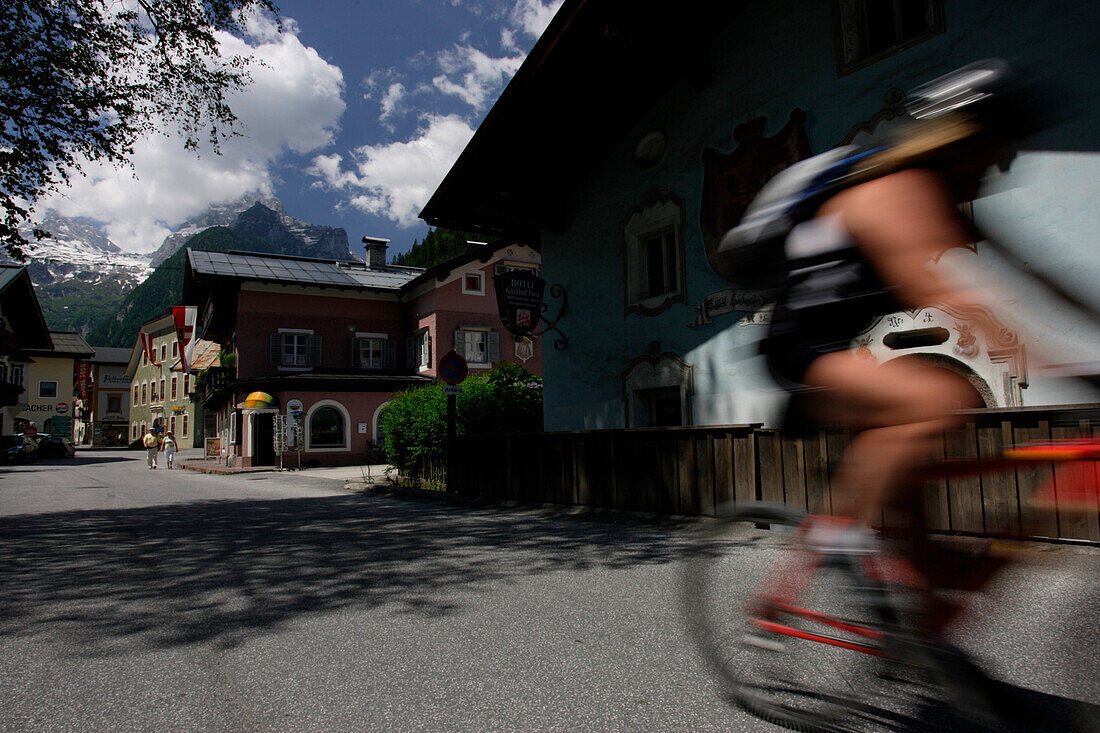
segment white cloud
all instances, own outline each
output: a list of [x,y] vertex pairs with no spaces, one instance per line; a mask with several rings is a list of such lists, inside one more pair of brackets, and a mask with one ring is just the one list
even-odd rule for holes
[[384,120],[393,115],[398,104],[405,95],[406,90],[404,84],[397,82],[389,86],[380,103],[381,111],[380,120]]
[[406,228],[419,224],[418,214],[471,138],[474,131],[466,121],[455,115],[425,117],[426,127],[421,127],[413,138],[404,142],[363,146],[354,150],[355,172],[341,170],[342,157],[338,155],[318,155],[310,172],[319,178],[324,185],[348,191],[351,196],[349,203],[364,212],[385,217]]
[[519,30],[534,38],[538,38],[549,24],[551,20],[560,8],[564,0],[552,0],[548,3],[544,4],[538,0],[517,0],[510,16],[511,22],[515,24]]
[[269,17],[252,17],[245,26],[249,42],[220,33],[223,55],[250,54],[262,62],[250,65],[253,84],[230,100],[243,136],[223,142],[220,157],[207,150],[199,156],[184,150],[178,138],[155,135],[137,142],[132,157],[133,170],[95,163],[84,165],[86,176],[74,176],[71,186],[39,204],[41,213],[51,209],[64,216],[83,216],[105,223],[109,236],[124,249],[138,252],[155,250],[169,230],[213,204],[232,200],[250,192],[272,192],[272,167],[285,152],[308,153],[332,144],[345,108],[343,73],[298,40],[296,23],[286,18],[280,35]]
[[439,53],[437,60],[444,74],[433,78],[433,85],[441,92],[458,97],[478,111],[484,109],[492,94],[495,99],[495,94],[518,69],[523,60],[523,54],[501,58],[494,58],[480,50],[468,45],[456,46]]

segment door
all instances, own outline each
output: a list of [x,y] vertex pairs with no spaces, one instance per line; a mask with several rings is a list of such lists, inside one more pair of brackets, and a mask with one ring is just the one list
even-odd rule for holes
[[252,453],[252,466],[264,466],[275,465],[273,414],[258,414],[252,416],[252,434],[253,438]]

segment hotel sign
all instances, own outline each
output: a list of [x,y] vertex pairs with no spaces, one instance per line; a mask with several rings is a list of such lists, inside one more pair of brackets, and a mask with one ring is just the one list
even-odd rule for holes
[[533,332],[538,325],[541,319],[545,281],[530,271],[524,270],[517,270],[493,276],[499,316],[504,326],[516,337],[523,337]]

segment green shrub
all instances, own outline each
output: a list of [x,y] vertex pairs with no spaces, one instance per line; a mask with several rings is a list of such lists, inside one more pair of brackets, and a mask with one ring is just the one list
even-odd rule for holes
[[[456,435],[542,431],[542,380],[519,365],[501,363],[485,374],[467,378],[463,383],[463,390],[456,400]],[[425,464],[441,461],[445,456],[446,424],[446,400],[441,383],[399,392],[387,406],[380,417],[380,424],[385,437],[385,449],[391,463],[402,472],[418,472]]]

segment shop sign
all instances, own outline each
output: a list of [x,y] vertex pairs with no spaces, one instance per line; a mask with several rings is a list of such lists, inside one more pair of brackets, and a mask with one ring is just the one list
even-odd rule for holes
[[286,410],[287,414],[291,414],[304,412],[303,403],[300,399],[289,399],[286,404]]
[[60,414],[64,414],[68,412],[69,408],[68,404],[64,402],[59,402],[56,406],[56,411]]
[[84,401],[88,401],[91,383],[91,363],[82,361],[76,363],[76,373],[78,397]]
[[515,336],[522,337],[534,331],[541,319],[545,281],[529,270],[516,270],[495,275],[494,280],[499,316],[504,326]]

